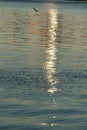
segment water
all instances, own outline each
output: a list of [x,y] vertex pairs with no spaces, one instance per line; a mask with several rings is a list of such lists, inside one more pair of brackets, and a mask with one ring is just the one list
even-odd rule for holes
[[[87,130],[87,3],[39,3],[17,2],[0,2],[0,130],[63,130]],[[41,11],[36,13],[32,8],[33,6]]]

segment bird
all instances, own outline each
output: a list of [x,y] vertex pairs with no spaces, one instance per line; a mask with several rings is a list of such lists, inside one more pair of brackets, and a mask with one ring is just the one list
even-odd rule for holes
[[39,10],[33,7],[34,11],[36,12],[40,11]]

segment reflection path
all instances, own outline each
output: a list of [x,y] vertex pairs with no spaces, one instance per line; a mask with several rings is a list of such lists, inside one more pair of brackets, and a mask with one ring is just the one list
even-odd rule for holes
[[56,78],[55,79],[56,68],[55,63],[57,59],[56,54],[57,50],[56,45],[56,37],[57,39],[56,29],[58,28],[58,24],[57,19],[58,11],[55,9],[49,9],[49,23],[50,21],[49,26],[49,42],[48,47],[46,51],[46,59],[45,64],[46,76],[47,80],[51,87],[46,91],[52,94],[57,91],[58,91],[56,87],[56,83],[58,82]]
[[[56,65],[57,55],[56,57],[57,50],[57,46],[58,36],[57,31],[59,27],[58,28],[59,24],[58,21],[58,17],[59,13],[57,9],[56,11],[56,8],[53,8],[49,9],[49,36],[48,47],[46,51],[45,50],[46,55],[46,59],[44,65],[44,66],[46,73],[46,78],[50,87],[47,91],[51,96],[56,92],[61,90],[57,88],[56,85],[57,84],[60,82],[58,81],[60,80],[56,79],[55,75],[57,70],[56,69]],[[57,107],[57,103],[54,97],[53,95],[52,100],[52,105],[51,103],[52,109],[56,109]],[[57,123],[53,122],[49,123],[42,123],[42,125],[49,126],[57,126]],[[56,115],[54,111],[54,115],[52,112],[51,115],[52,113],[52,118],[55,120],[56,119]]]

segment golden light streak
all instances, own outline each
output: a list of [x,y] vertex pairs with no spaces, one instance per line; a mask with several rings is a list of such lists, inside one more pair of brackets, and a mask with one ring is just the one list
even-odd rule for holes
[[49,46],[47,50],[46,51],[46,60],[45,64],[46,76],[49,83],[51,87],[47,90],[47,92],[52,94],[57,91],[59,90],[56,88],[57,80],[55,77],[56,69],[55,63],[57,58],[56,55],[57,50],[56,47],[56,41],[57,35],[56,37],[57,33],[56,35],[56,30],[58,26],[57,17],[58,11],[55,9],[50,9],[49,12],[49,42],[48,46]]

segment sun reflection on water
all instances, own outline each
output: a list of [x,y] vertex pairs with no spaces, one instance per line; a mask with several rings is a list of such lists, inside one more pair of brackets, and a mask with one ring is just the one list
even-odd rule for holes
[[[51,94],[51,96],[55,93],[61,90],[57,88],[56,85],[57,83],[58,85],[59,81],[55,76],[57,70],[56,69],[56,62],[57,58],[56,54],[58,50],[57,49],[57,43],[58,45],[57,41],[58,39],[57,34],[58,36],[57,31],[59,25],[57,24],[59,24],[58,21],[58,13],[59,13],[57,9],[55,8],[50,8],[48,14],[49,12],[49,28],[48,32],[49,36],[48,47],[45,52],[46,53],[46,57],[44,65],[46,74],[46,78],[50,87],[48,88],[47,93]],[[49,126],[51,127],[59,125],[53,121],[52,123],[46,122],[42,122],[42,124],[40,125],[45,126]],[[57,103],[55,98],[53,97],[52,96],[51,109],[57,109]],[[56,115],[57,114],[51,113],[51,117],[54,121],[57,118]]]
[[53,94],[53,93],[58,91],[58,89],[56,87],[57,82],[58,82],[55,76],[56,71],[56,67],[55,63],[57,59],[56,53],[57,51],[56,45],[56,41],[57,37],[56,30],[58,26],[57,18],[58,12],[56,9],[49,9],[49,40],[48,47],[46,51],[46,59],[45,63],[46,77],[48,82],[51,87],[47,90],[48,93]]

